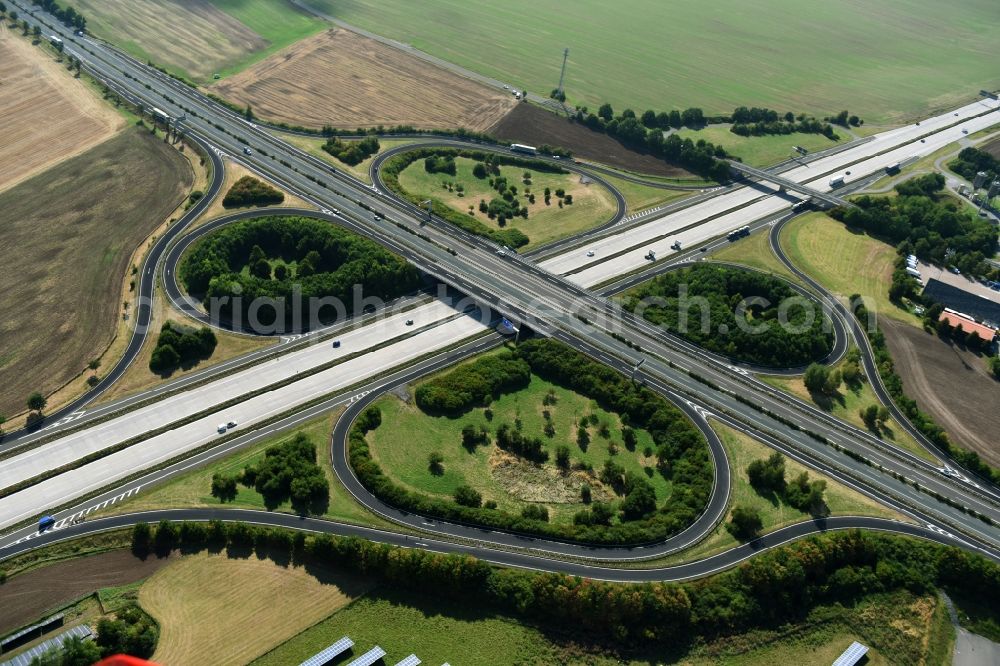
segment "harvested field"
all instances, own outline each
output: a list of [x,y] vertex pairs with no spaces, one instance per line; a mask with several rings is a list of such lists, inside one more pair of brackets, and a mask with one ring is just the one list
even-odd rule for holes
[[985,365],[985,360],[955,345],[944,342],[936,336],[886,318],[881,318],[880,322],[897,371],[902,378],[905,393],[916,401],[921,409],[929,413],[947,432],[952,441],[961,446],[975,451],[991,465],[1000,466],[1000,446],[995,435],[1000,431],[1000,413],[996,408],[1000,401],[1000,383],[990,377]]
[[51,169],[0,195],[0,262],[6,274],[19,277],[5,287],[0,304],[5,314],[0,325],[0,384],[5,387],[0,399],[0,413],[12,416],[24,409],[24,400],[33,390],[49,394],[85,368],[88,362],[99,355],[112,340],[121,306],[120,286],[133,250],[155,229],[161,225],[186,194],[193,180],[190,165],[176,150],[142,129],[130,129],[77,157]]
[[88,19],[88,29],[139,57],[149,59],[173,71],[186,74],[198,79],[209,79],[214,73],[267,46],[267,41],[242,23],[211,4],[208,0],[80,0],[74,4]]
[[156,574],[143,584],[139,593],[140,605],[160,623],[161,633],[153,661],[174,666],[206,664],[206,655],[212,655],[211,664],[245,664],[345,606],[371,586],[366,580],[321,566],[291,567],[253,556],[242,559],[220,554],[201,553],[184,557]]
[[504,116],[515,103],[513,97],[429,64],[411,55],[350,31],[335,28],[301,41],[238,74],[211,86],[214,92],[239,105],[251,104],[260,118],[319,128],[325,124],[347,129],[365,126],[406,124],[421,128],[464,128],[483,131]]
[[997,138],[982,146],[981,145],[981,150],[989,153],[995,158],[1000,159],[1000,138]]
[[55,163],[76,155],[109,138],[125,124],[123,118],[91,92],[82,81],[76,80],[65,68],[23,37],[8,30],[5,21],[0,27],[0,137],[0,191],[13,187]]
[[547,144],[568,149],[577,157],[591,160],[629,171],[681,179],[699,179],[698,177],[678,167],[671,166],[659,158],[629,149],[611,137],[592,131],[581,125],[531,104],[522,103],[516,106],[511,112],[492,127],[488,132],[499,138],[531,145]]
[[48,610],[104,587],[118,586],[136,582],[151,575],[172,560],[150,557],[144,560],[137,558],[127,550],[115,550],[110,552],[59,562],[12,577],[2,586],[4,604],[0,604],[0,636],[32,622]]

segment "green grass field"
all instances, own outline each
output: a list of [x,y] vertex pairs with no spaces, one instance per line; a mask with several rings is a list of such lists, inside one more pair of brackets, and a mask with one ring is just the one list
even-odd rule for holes
[[736,263],[782,276],[794,282],[799,283],[798,278],[779,260],[770,247],[769,234],[767,230],[762,230],[740,239],[719,250],[711,253],[711,259],[726,262]]
[[741,158],[745,163],[755,166],[763,167],[786,160],[794,154],[793,146],[803,147],[812,153],[832,148],[852,139],[844,130],[837,128],[840,139],[834,142],[820,134],[795,133],[788,135],[770,135],[755,137],[744,137],[731,132],[728,125],[710,125],[700,130],[682,129],[677,133],[683,138],[689,138],[693,141],[704,140],[714,144],[723,146],[730,154]]
[[[552,522],[571,522],[573,514],[586,506],[580,501],[579,486],[585,481],[592,485],[594,500],[614,501],[614,493],[598,481],[596,477],[607,458],[611,457],[628,471],[644,475],[644,468],[655,465],[655,457],[646,458],[642,453],[653,443],[647,431],[637,430],[638,441],[635,451],[629,451],[622,445],[621,422],[617,415],[604,411],[588,398],[533,376],[529,386],[518,392],[503,395],[490,406],[494,414],[492,422],[486,420],[483,408],[477,408],[458,418],[429,416],[395,396],[387,396],[377,403],[383,414],[382,426],[369,435],[373,455],[387,475],[405,487],[449,499],[457,487],[466,484],[481,492],[484,500],[495,500],[501,510],[518,513],[533,501],[548,507]],[[462,447],[461,429],[467,424],[485,425],[493,434],[499,425],[506,422],[512,426],[519,415],[525,435],[542,437],[551,459],[539,468],[505,455],[494,445],[477,447],[473,454]],[[595,467],[595,478],[580,471],[561,477],[555,465],[555,449],[561,443],[570,447],[572,463],[585,462]],[[577,422],[591,412],[609,425],[610,439],[601,438],[598,426],[588,426],[591,441],[584,452],[576,442]],[[655,490],[659,504],[670,494],[670,483],[657,472],[648,478]],[[443,474],[434,476],[429,469],[428,455],[436,450],[444,455]],[[553,438],[543,436],[543,409],[549,409],[556,432]],[[558,398],[557,404],[545,408],[541,402],[550,389]],[[610,456],[608,444],[617,442],[618,454]]]
[[[220,459],[206,466],[192,470],[169,482],[109,508],[108,514],[164,508],[219,507],[221,502],[210,494],[212,476],[216,473],[232,475],[261,459],[267,447],[289,440],[297,432],[305,432],[317,447],[317,460],[330,483],[330,502],[324,517],[368,526],[387,527],[389,523],[366,511],[333,476],[329,445],[332,427],[337,414],[328,414],[306,422],[292,433],[279,434],[264,441]],[[258,509],[265,509],[264,498],[253,489],[237,484],[238,494],[234,501],[220,505],[224,507]],[[293,512],[287,501],[275,510],[284,512]]]
[[602,178],[606,180],[622,194],[626,201],[628,213],[640,212],[654,207],[679,200],[692,195],[692,191],[662,189],[638,184],[627,180],[602,174]]
[[233,74],[308,36],[315,34],[328,27],[327,23],[309,14],[297,10],[286,0],[210,0],[211,4],[237,20],[269,42],[267,48],[248,54],[245,58],[222,69],[219,74],[223,77]]
[[888,296],[896,253],[895,248],[863,233],[849,230],[841,223],[821,213],[812,213],[798,217],[785,227],[779,240],[782,247],[795,265],[830,291],[845,299],[856,293],[862,295],[870,310],[875,310],[878,316],[885,316],[917,326],[921,323],[916,316],[892,303]]
[[[760,496],[750,484],[746,472],[747,466],[754,460],[765,458],[775,451],[746,434],[716,422],[712,422],[712,426],[722,441],[726,451],[731,472],[732,486],[730,496],[729,509],[738,504],[754,508],[759,512],[763,525],[762,532],[768,532],[790,524],[810,519],[810,515],[784,503],[780,498]],[[786,456],[785,465],[787,480],[807,470],[811,479],[823,479],[827,481],[825,501],[831,515],[871,516],[889,518],[902,518],[899,514],[882,506],[872,499],[826,476],[809,469]],[[675,564],[704,558],[738,545],[738,541],[725,529],[724,522],[729,519],[727,518],[701,542],[694,547],[658,561],[660,565]]]
[[774,0],[763,6],[727,0],[711,4],[631,0],[620,4],[586,0],[571,5],[514,0],[491,4],[446,0],[422,2],[418,12],[407,0],[308,0],[308,4],[337,18],[416,47],[444,59],[545,96],[558,84],[563,48],[570,48],[565,87],[569,103],[596,107],[604,101],[641,111],[700,106],[708,112],[729,112],[738,105],[760,106],[824,116],[847,107],[871,124],[898,122],[975,97],[979,89],[1000,87],[994,55],[1000,50],[1000,31],[996,31],[996,6],[994,0],[971,0],[959,4],[917,0],[901,3],[828,3],[817,0]]
[[[579,175],[546,173],[513,166],[500,166],[500,174],[518,189],[518,198],[529,211],[528,219],[516,218],[506,224],[521,230],[530,238],[529,249],[586,230],[609,220],[616,210],[614,199],[609,191],[597,184],[581,184]],[[423,160],[418,160],[399,173],[399,183],[404,190],[419,197],[433,198],[464,214],[472,205],[474,214],[470,217],[494,229],[500,229],[495,220],[491,220],[477,209],[481,200],[488,202],[499,195],[489,184],[488,179],[477,179],[472,172],[475,160],[459,157],[456,161],[456,176],[425,171]],[[555,191],[560,188],[573,197],[573,204],[560,207]],[[465,189],[463,197],[454,187],[452,192],[443,187],[443,183],[461,184]],[[543,193],[547,186],[552,192],[549,206],[545,204]],[[528,188],[537,196],[534,205],[528,202],[526,192]],[[526,171],[532,174],[530,186],[522,183],[522,176]]]

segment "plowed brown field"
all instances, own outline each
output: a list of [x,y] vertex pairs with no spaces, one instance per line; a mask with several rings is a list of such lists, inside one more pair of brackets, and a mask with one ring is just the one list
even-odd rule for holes
[[210,86],[214,92],[240,105],[251,104],[258,117],[312,127],[327,125],[343,128],[406,124],[421,128],[459,128],[485,130],[505,115],[516,103],[512,96],[496,91],[373,40],[343,29],[334,29],[296,43],[242,72]]
[[1000,403],[1000,383],[990,377],[983,358],[911,326],[883,318],[880,322],[897,371],[903,380],[905,392],[916,401],[920,408],[928,412],[958,445],[975,451],[985,460],[995,466],[1000,465],[1000,446],[995,433],[1000,432],[1000,413],[996,408]]
[[124,119],[98,98],[80,81],[73,78],[65,68],[21,35],[12,33],[4,21],[0,28],[0,151],[0,192],[42,171],[50,165],[76,155],[108,138],[124,125]]

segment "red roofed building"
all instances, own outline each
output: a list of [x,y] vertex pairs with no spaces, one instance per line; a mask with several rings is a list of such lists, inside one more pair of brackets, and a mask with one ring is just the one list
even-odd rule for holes
[[946,321],[948,325],[954,328],[961,326],[963,331],[968,335],[975,331],[983,341],[991,341],[997,333],[996,329],[990,327],[976,322],[968,317],[946,309],[940,316],[940,319]]

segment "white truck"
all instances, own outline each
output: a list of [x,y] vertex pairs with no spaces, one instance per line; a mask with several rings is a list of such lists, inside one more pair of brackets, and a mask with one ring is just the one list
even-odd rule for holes
[[829,181],[829,186],[834,189],[841,187],[845,184],[845,180],[843,176],[839,176],[834,178]]

